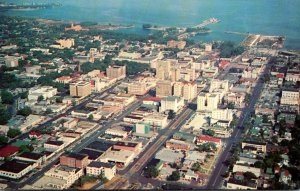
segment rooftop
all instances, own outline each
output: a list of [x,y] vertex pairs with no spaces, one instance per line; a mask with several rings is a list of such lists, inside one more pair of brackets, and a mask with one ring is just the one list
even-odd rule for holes
[[87,155],[78,153],[69,153],[61,155],[63,156],[71,158],[74,158],[78,160],[81,160],[87,157]]
[[14,160],[10,161],[8,161],[4,163],[0,166],[0,170],[3,171],[15,173],[18,173],[22,171],[31,165],[33,163],[20,161]]
[[122,141],[117,142],[115,145],[118,146],[135,147],[139,144],[138,143],[132,142]]
[[100,157],[103,153],[103,152],[93,150],[87,149],[83,149],[78,153],[83,154],[84,154],[88,155],[88,159],[91,160],[95,160]]
[[96,161],[92,161],[88,166],[88,167],[103,168],[101,167],[108,168],[112,168],[115,166],[113,164],[107,163]]
[[4,157],[9,156],[19,151],[19,147],[8,145],[0,149],[0,157]]
[[35,160],[37,160],[43,157],[44,155],[37,153],[27,152],[25,152],[20,155],[19,156],[19,157]]

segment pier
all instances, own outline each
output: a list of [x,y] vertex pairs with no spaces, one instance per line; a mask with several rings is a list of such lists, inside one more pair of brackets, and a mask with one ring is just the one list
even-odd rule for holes
[[252,34],[248,32],[248,33],[239,32],[229,31],[224,31],[225,33],[232,34],[240,35],[247,36],[251,35]]
[[221,21],[215,18],[211,18],[209,19],[208,19],[204,21],[200,24],[193,27],[194,28],[202,28],[210,24],[217,23]]

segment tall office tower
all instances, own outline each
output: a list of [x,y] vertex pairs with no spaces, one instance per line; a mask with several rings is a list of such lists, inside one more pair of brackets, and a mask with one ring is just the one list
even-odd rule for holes
[[111,79],[121,79],[126,77],[126,65],[122,66],[114,65],[110,66],[106,69],[106,71],[107,77]]
[[168,61],[158,61],[156,65],[156,78],[160,79],[161,80],[169,80],[170,78],[171,73],[170,71],[171,67],[171,63]]
[[73,96],[82,97],[87,96],[91,94],[91,86],[90,82],[79,81],[77,82],[70,83],[70,95]]
[[172,90],[173,88],[173,83],[170,81],[158,81],[156,85],[156,96],[159,97],[171,96],[173,92]]

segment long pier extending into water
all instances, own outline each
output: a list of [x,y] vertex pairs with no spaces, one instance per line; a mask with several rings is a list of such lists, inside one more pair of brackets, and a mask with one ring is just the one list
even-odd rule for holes
[[232,34],[240,35],[247,36],[251,35],[252,34],[248,32],[248,33],[239,32],[229,31],[224,31],[225,33]]
[[217,23],[221,21],[215,18],[211,18],[209,19],[208,19],[197,25],[192,28],[202,28],[210,24]]

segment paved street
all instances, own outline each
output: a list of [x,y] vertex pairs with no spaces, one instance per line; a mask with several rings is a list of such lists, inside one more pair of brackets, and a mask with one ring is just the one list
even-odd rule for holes
[[[22,180],[22,182],[18,182],[12,181],[7,184],[9,184],[11,188],[15,189],[23,187],[26,184],[31,184],[37,180],[39,178],[47,171],[56,163],[58,162],[58,159],[61,154],[66,150],[72,148],[78,145],[81,145],[77,147],[76,147],[76,151],[78,151],[93,141],[102,133],[107,129],[109,128],[112,123],[115,123],[119,121],[123,118],[122,116],[124,116],[128,114],[135,109],[140,106],[141,102],[140,99],[138,102],[128,107],[128,109],[119,116],[118,116],[116,121],[110,120],[106,125],[102,127],[100,131],[98,131],[99,127],[100,126],[98,126],[89,133],[83,137],[71,144],[62,151],[58,153],[45,164],[44,168],[43,168],[25,180]],[[94,97],[99,96],[101,96],[115,88],[115,87],[121,83],[122,82],[117,82],[117,83],[100,93],[97,93],[93,94],[82,101],[81,103],[66,110],[65,113],[61,114],[58,115],[44,123],[39,125],[37,128],[42,128],[46,126],[51,124],[54,121],[63,116],[67,114],[70,114],[73,110],[78,109],[86,104],[91,101]],[[23,139],[28,137],[28,133],[24,133],[20,138],[24,138]],[[145,97],[149,96],[148,94],[143,97]],[[92,133],[95,132],[96,130],[96,133]]]
[[[235,143],[236,141],[240,139],[242,134],[242,130],[238,128],[235,128],[231,136],[228,140],[227,145],[224,150],[222,154],[220,156],[215,166],[215,168],[211,175],[206,188],[209,189],[218,189],[222,186],[221,184],[223,179],[221,175],[225,173],[227,171],[228,167],[223,164],[222,162],[226,160],[231,158],[232,154],[230,151]],[[258,80],[256,85],[253,90],[248,106],[242,109],[241,115],[238,122],[237,126],[243,126],[243,125],[245,121],[248,117],[251,112],[254,111],[254,106],[262,90],[263,86],[264,83],[259,80]],[[262,76],[268,72],[270,68],[271,63],[269,62],[265,68],[264,72],[260,75]]]

